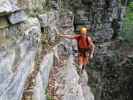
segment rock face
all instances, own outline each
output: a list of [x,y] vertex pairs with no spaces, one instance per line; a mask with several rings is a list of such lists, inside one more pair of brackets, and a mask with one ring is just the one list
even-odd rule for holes
[[[39,91],[46,92],[44,89],[37,87],[40,85],[44,86],[45,84],[45,88],[46,90],[48,80],[49,76],[48,78],[49,73],[47,71],[49,67],[46,65],[44,69],[40,69],[46,71],[44,75],[40,74],[42,73],[37,74],[33,79],[32,76],[32,71],[37,73],[37,71],[34,71],[34,65],[30,65],[30,66],[26,68],[29,68],[29,70],[25,70],[25,68],[21,67],[21,69],[18,65],[21,61],[20,62],[21,57],[25,56],[25,54],[29,49],[34,51],[37,49],[40,49],[41,34],[42,32],[46,34],[47,35],[49,40],[54,42],[56,35],[62,31],[64,32],[66,31],[68,32],[73,31],[73,15],[70,11],[66,14],[61,16],[60,12],[53,9],[46,13],[42,13],[41,11],[43,11],[43,7],[40,6],[40,2],[45,3],[45,1],[39,1],[33,0],[29,1],[25,0],[20,1],[12,0],[2,0],[0,3],[1,4],[0,21],[0,28],[1,36],[0,38],[3,38],[3,41],[0,41],[2,43],[0,44],[1,50],[1,57],[3,57],[5,53],[7,54],[7,57],[9,57],[8,53],[4,51],[13,50],[17,56],[16,55],[14,59],[11,60],[14,60],[12,65],[10,65],[10,71],[12,75],[17,74],[17,75],[8,78],[14,78],[13,82],[11,86],[12,87],[5,85],[4,89],[5,88],[12,88],[14,89],[10,91],[6,90],[3,95],[0,96],[1,99],[4,100],[7,96],[6,100],[9,100],[10,96],[10,93],[13,92],[11,96],[14,100],[18,100],[32,98],[36,100],[44,100],[47,96],[47,94],[40,94]],[[26,56],[31,57],[32,61],[30,62],[30,58],[28,58],[27,62],[24,62],[24,65],[22,60],[22,64],[24,66],[28,65],[28,63],[33,63],[37,62],[38,60],[34,62],[34,56],[38,54],[35,53],[35,51],[33,56],[28,55]],[[32,84],[32,81],[35,80],[36,78],[36,82],[35,89],[34,91],[34,86],[28,85],[26,84]],[[42,81],[45,83],[37,82],[41,79],[39,75],[43,76],[46,81]],[[34,8],[39,8],[36,13],[31,13],[36,11],[33,10],[37,10]],[[18,91],[14,90],[17,89],[14,84],[18,85]],[[23,73],[24,73],[23,77],[18,77]],[[28,16],[24,11],[24,10],[27,11]],[[64,23],[63,22],[67,19],[69,19]],[[28,45],[28,46],[29,47],[25,48],[24,47]],[[62,27],[62,24],[66,25]],[[33,5],[31,6],[29,8],[29,5]],[[31,15],[33,16],[31,18],[30,14]],[[59,23],[60,20],[62,23]],[[22,83],[22,86],[19,85]],[[46,63],[45,61],[44,59],[44,63]],[[31,79],[29,78],[31,75]],[[49,60],[50,58],[46,59]],[[19,71],[19,72],[16,71],[20,70]],[[2,79],[5,80],[5,78]],[[26,5],[24,4],[27,3]],[[3,64],[5,63],[4,61]],[[40,65],[35,65],[38,66]],[[0,71],[2,70],[1,68]],[[19,80],[20,82],[17,81]],[[39,97],[42,96],[41,98]]]
[[24,11],[19,11],[21,12],[16,12],[12,14],[9,16],[9,20],[11,24],[17,24],[23,22],[27,19],[27,17]]
[[33,44],[37,46],[41,38],[41,26],[38,19],[36,18],[31,18],[33,17],[29,18],[24,22],[23,27],[24,30],[23,30],[25,34],[25,38],[26,38],[31,41],[32,41]]
[[41,24],[41,26],[43,29],[47,28],[47,33],[45,34],[48,34],[48,39],[51,41],[55,41],[55,36],[56,38],[57,33],[59,33],[58,29],[57,24],[59,20],[59,12],[57,11],[53,11],[55,10],[48,12],[49,13],[39,15],[39,19]]
[[87,85],[87,80],[86,82],[83,78],[82,81],[79,82],[79,78],[80,78],[76,70],[75,66],[73,66],[71,62],[74,60],[72,58],[74,57],[70,57],[68,61],[69,62],[65,68],[61,71],[59,77],[58,75],[57,84],[57,95],[62,96],[61,99],[62,100],[94,100],[93,94],[91,93],[90,89],[88,89],[89,87]]
[[[77,72],[76,66],[74,64],[74,59],[72,55],[68,57],[66,53],[67,53],[67,51],[63,49],[63,45],[64,46],[68,43],[64,42],[64,44],[62,44],[62,43],[57,46],[57,52],[58,58],[54,64],[53,68],[50,74],[48,89],[48,95],[51,96],[52,99],[57,100],[94,100],[94,96],[90,88],[87,84],[88,78],[87,73],[85,73],[84,71],[83,76],[79,76],[79,74]],[[59,60],[61,59],[62,61]]]
[[68,34],[74,30],[73,23],[73,16],[72,12],[68,11],[66,13],[60,14],[59,11],[53,10],[50,11],[50,12],[43,14],[39,15],[38,17],[40,21],[42,29],[43,29],[43,32],[47,27],[47,32],[49,40],[51,41],[55,41],[55,39],[57,35],[57,34],[62,33],[68,33]]
[[[121,21],[123,17],[123,13],[124,9],[117,0],[0,0],[0,66],[0,95],[0,99],[3,100],[22,100],[20,99],[27,100],[41,100],[50,99],[49,95],[50,96],[54,97],[58,100],[124,100],[132,100],[132,95],[128,92],[133,90],[132,83],[132,56],[129,56],[125,62],[117,65],[117,62],[123,61],[124,56],[119,56],[118,52],[113,51],[112,48],[113,44],[107,42],[116,37],[121,29]],[[82,25],[87,27],[92,29],[95,41],[103,44],[98,45],[97,45],[95,57],[93,62],[89,66],[83,74],[84,75],[79,76],[75,65],[73,65],[73,59],[72,55],[68,60],[68,55],[73,53],[72,48],[72,42],[67,40],[63,40],[63,44],[57,46],[52,50],[52,55],[48,56],[44,56],[44,52],[44,51],[48,54],[49,49],[46,43],[46,38],[52,47],[58,39],[58,33],[73,34],[74,29],[77,33]],[[40,56],[47,57],[44,59],[37,59],[39,55],[34,52],[40,52]],[[43,53],[38,50],[42,49]],[[107,44],[104,43],[106,40]],[[5,79],[8,77],[9,80]],[[46,49],[45,51],[42,48]]]
[[0,29],[1,29],[5,28],[9,26],[9,24],[7,20],[8,19],[4,17],[0,17]]
[[[74,21],[75,27],[75,31],[78,31],[79,29],[79,27],[84,26],[92,29],[90,30],[95,33],[96,37],[96,41],[99,42],[109,41],[114,35],[119,33],[119,31],[116,31],[120,29],[121,25],[122,16],[121,15],[123,14],[122,10],[122,6],[120,6],[120,3],[116,0],[109,1],[107,0],[98,0],[100,1],[95,0],[91,1],[93,0],[70,0],[68,1],[64,1],[64,7],[68,9],[70,9],[74,12],[75,18],[75,23]],[[111,26],[114,20],[116,20],[117,27],[116,25]],[[96,31],[102,31],[103,34],[102,34]],[[108,34],[109,36],[109,37],[107,36]],[[118,28],[113,28],[116,27]],[[100,37],[100,41],[99,39]]]
[[19,10],[19,9],[15,3],[15,1],[11,0],[1,0],[0,3],[0,15],[3,15],[14,12],[18,10]]
[[[132,98],[132,96],[130,96],[130,91],[132,90],[132,86],[128,84],[132,83],[131,75],[132,71],[132,57],[127,57],[128,54],[131,55],[133,54],[130,52],[126,53],[127,51],[128,50],[121,51],[119,47],[119,45],[122,49],[122,45],[120,42],[116,41],[115,42],[111,43],[113,42],[104,43],[100,45],[97,45],[97,47],[94,59],[92,64],[88,66],[87,70],[88,72],[88,76],[90,81],[89,82],[90,85],[95,94],[96,100],[99,100],[99,96],[100,98],[100,100],[113,100],[113,99],[120,100],[131,100]],[[126,48],[131,49],[131,48],[126,47]]]

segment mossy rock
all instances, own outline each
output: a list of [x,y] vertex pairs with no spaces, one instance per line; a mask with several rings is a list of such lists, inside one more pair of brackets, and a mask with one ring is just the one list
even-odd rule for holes
[[2,29],[8,27],[9,25],[8,21],[6,17],[0,17],[0,29]]
[[0,12],[0,16],[5,16],[10,14],[11,13],[4,12]]

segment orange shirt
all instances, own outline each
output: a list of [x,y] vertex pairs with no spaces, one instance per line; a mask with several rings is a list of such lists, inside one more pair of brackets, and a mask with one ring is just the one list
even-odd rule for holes
[[90,43],[92,42],[90,37],[86,36],[87,37],[84,37],[80,35],[79,36],[75,36],[74,39],[76,39],[79,44],[79,47],[82,48],[90,48]]

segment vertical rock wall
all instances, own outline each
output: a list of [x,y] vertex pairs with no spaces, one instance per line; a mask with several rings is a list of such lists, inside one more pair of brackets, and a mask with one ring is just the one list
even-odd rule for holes
[[[120,30],[121,25],[121,21],[124,15],[123,16],[123,11],[125,8],[121,5],[120,4],[118,0],[1,0],[0,3],[0,48],[0,56],[2,56],[4,51],[10,50],[11,48],[15,48],[15,59],[21,58],[19,57],[25,54],[24,53],[20,54],[18,53],[23,49],[23,45],[21,46],[16,47],[17,43],[18,43],[22,41],[22,44],[25,39],[30,44],[28,48],[32,47],[34,48],[38,48],[40,41],[45,42],[46,42],[45,39],[48,39],[48,42],[50,42],[54,43],[58,37],[58,33],[62,32],[65,33],[73,33],[75,27],[75,31],[78,31],[80,26],[85,26],[92,29],[90,30],[95,33],[95,38],[97,42],[104,42],[116,37],[118,34]],[[104,83],[104,86],[107,86],[108,80],[106,80],[107,82],[104,82],[103,81],[99,75],[104,74],[95,72],[94,71],[93,75],[97,77],[98,85],[97,83],[95,87],[97,87],[96,94],[96,99],[98,100],[102,97],[103,99],[107,100],[106,95],[110,95],[103,89],[102,91],[103,84],[99,84],[102,82]],[[97,64],[99,64],[100,68],[103,68],[102,66],[104,60],[98,57],[101,57],[101,54],[103,58],[104,58],[106,54],[110,57],[110,55],[108,55],[109,51],[107,52],[106,53],[107,47],[106,45],[105,47],[101,49],[101,48],[97,50],[98,52],[96,59],[98,59]],[[16,61],[14,66],[16,66],[12,71],[16,72],[17,64],[19,62]],[[46,38],[42,37],[43,35],[47,35],[47,37]],[[102,70],[109,70],[105,68]],[[111,100],[111,96],[108,98]],[[65,100],[68,98],[66,97],[65,96]],[[96,81],[94,79],[92,82]],[[93,92],[95,93],[95,89]],[[108,66],[108,63],[107,65],[104,66]],[[77,73],[76,76],[78,77]],[[89,79],[91,80],[90,76]],[[46,48],[45,45],[44,48]]]
[[108,41],[113,38],[117,37],[119,32],[120,32],[121,26],[121,21],[123,18],[123,14],[124,8],[121,4],[120,1],[116,0],[77,0],[68,0],[67,2],[64,0],[64,8],[70,9],[74,12],[75,16],[75,24],[74,22],[75,27],[75,31],[78,31],[80,26],[85,26],[89,28],[91,28],[92,32],[94,32],[96,37],[97,42],[101,42]]
[[[10,70],[14,76],[10,77],[13,79],[14,78],[13,82],[17,82],[11,86],[12,87],[6,85],[5,88],[12,88],[14,89],[10,91],[6,90],[5,94],[0,96],[1,99],[6,98],[5,100],[9,100],[10,96],[10,94],[14,99],[12,100],[21,100],[21,99],[25,100],[29,99],[32,100],[34,96],[33,95],[34,82],[36,85],[37,87],[39,83],[33,81],[39,77],[37,73],[39,71],[42,59],[41,58],[44,54],[44,49],[49,49],[46,47],[47,43],[42,43],[47,40],[49,45],[51,42],[51,46],[55,45],[56,37],[58,33],[63,32],[69,32],[73,31],[73,14],[69,11],[61,14],[59,10],[60,9],[56,9],[54,4],[56,3],[56,7],[59,7],[58,3],[54,2],[52,6],[52,1],[46,0],[1,0],[0,3],[0,33],[1,31],[0,38],[0,57],[4,59],[5,54],[7,57],[9,56],[8,51],[10,52],[12,50],[14,53],[15,59],[13,59],[14,64],[15,65],[11,66]],[[27,48],[31,50],[34,48],[34,49],[38,49],[36,54],[32,56],[36,56],[31,63],[34,65],[30,66],[28,66],[32,69],[26,71],[21,69],[18,64],[21,63],[21,56],[25,56],[26,51],[27,53],[27,49],[25,50],[24,46],[26,45],[25,42],[26,40],[28,44],[29,44]],[[16,89],[15,84],[18,84],[19,93],[15,95],[16,91],[12,91],[14,90]],[[22,73],[23,73],[24,78],[17,77],[19,76],[18,70]],[[22,81],[22,83],[16,83],[19,82],[16,80],[21,80],[20,82]],[[48,82],[48,76],[43,76],[47,78],[46,82],[47,80]],[[35,97],[39,99],[39,94]],[[47,91],[45,90],[41,90],[45,93]],[[48,74],[50,73],[48,72],[47,72],[47,68],[45,68],[47,73]],[[4,82],[7,78],[3,78]],[[29,62],[27,62],[26,61],[27,67]],[[1,72],[3,70],[1,69],[0,69]],[[46,38],[43,36],[47,36]],[[15,93],[11,94],[11,92]],[[16,76],[17,78],[13,77]],[[22,84],[22,86],[19,85]],[[40,99],[43,100],[43,98]],[[41,48],[41,53],[40,51]],[[28,57],[28,52],[27,55]]]

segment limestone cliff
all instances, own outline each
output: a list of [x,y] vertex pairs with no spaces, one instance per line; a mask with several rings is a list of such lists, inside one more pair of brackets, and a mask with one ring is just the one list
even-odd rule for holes
[[[132,70],[132,53],[130,52],[126,55],[122,55],[124,49],[118,48],[123,46],[121,44],[122,40],[111,40],[118,37],[120,32],[123,18],[125,15],[125,11],[126,7],[118,0],[51,0],[0,0],[0,67],[0,100],[132,100],[130,92],[133,88],[127,86],[132,84],[132,76],[131,78]],[[96,50],[94,59],[81,76],[78,73],[77,65],[74,62],[74,58],[72,49],[73,45],[75,45],[73,41],[61,39],[58,35],[61,33],[68,34],[73,34],[78,32],[81,26],[85,26],[91,29],[91,34],[93,38],[96,43]]]

